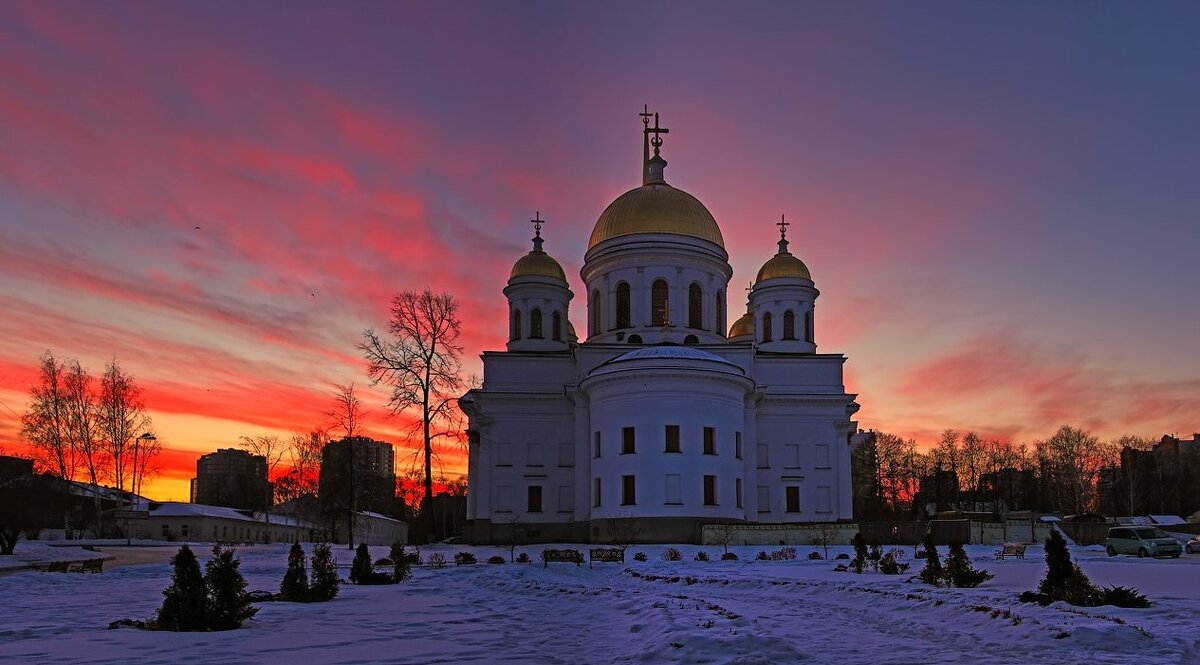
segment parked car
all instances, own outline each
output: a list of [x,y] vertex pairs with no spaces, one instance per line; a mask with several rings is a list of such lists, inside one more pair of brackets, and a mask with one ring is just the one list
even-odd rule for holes
[[1106,542],[1106,551],[1109,556],[1115,556],[1119,554],[1129,554],[1141,557],[1152,556],[1156,557],[1167,556],[1177,558],[1182,554],[1183,548],[1178,540],[1158,528],[1145,526],[1138,527],[1115,527],[1110,529]]
[[1200,536],[1196,536],[1189,540],[1185,547],[1186,551],[1190,554],[1196,553],[1200,553]]

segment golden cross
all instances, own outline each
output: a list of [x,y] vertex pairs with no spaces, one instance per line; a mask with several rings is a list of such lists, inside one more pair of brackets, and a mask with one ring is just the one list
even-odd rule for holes
[[542,226],[547,220],[540,220],[540,211],[535,211],[535,219],[529,221],[534,224],[535,230],[535,235],[540,238],[540,230]]
[[776,225],[780,227],[781,234],[781,238],[786,238],[786,227],[792,225],[785,221],[785,217],[782,213],[780,221]]

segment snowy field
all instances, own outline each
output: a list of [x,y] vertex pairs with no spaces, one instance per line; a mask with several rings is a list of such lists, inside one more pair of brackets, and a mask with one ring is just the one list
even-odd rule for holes
[[[426,663],[918,663],[1200,663],[1200,555],[1164,560],[1110,559],[1098,548],[1073,548],[1073,553],[1096,584],[1137,586],[1152,599],[1150,609],[1075,608],[1058,603],[1045,608],[1015,601],[1017,592],[1034,588],[1045,570],[1041,547],[1030,546],[1027,560],[994,561],[991,546],[969,547],[974,563],[996,575],[978,589],[937,589],[908,578],[833,572],[834,562],[804,560],[810,548],[800,547],[797,561],[752,561],[760,547],[734,547],[741,561],[695,562],[691,556],[702,549],[717,559],[720,547],[682,546],[684,562],[662,562],[660,545],[629,549],[648,553],[649,561],[622,565],[514,564],[415,569],[412,581],[396,586],[362,587],[346,584],[335,601],[323,604],[263,603],[257,616],[240,630],[222,633],[174,633],[105,629],[115,618],[146,618],[154,614],[171,573],[166,563],[125,566],[97,575],[22,572],[0,577],[0,662],[11,663]],[[286,545],[241,548],[242,569],[252,588],[276,591],[285,567]],[[440,546],[422,549],[422,556],[471,549],[482,560],[507,550]],[[340,564],[349,564],[351,553],[336,548]],[[536,561],[542,546],[523,548]],[[374,548],[373,556],[384,557],[387,548]]]

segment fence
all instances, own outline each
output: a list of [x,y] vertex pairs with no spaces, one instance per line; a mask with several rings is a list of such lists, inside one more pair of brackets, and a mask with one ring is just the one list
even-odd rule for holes
[[[1048,538],[1051,528],[1049,524],[1024,520],[1011,520],[1000,522],[983,522],[963,520],[936,520],[928,522],[872,522],[850,523],[755,525],[730,524],[726,525],[703,525],[701,533],[701,545],[721,545],[727,536],[729,545],[815,545],[828,534],[830,545],[848,545],[856,534],[861,532],[868,545],[916,545],[922,542],[927,530],[932,532],[935,544],[944,545],[952,543],[997,545],[1010,542],[1026,543],[1043,542]],[[1104,533],[1097,542],[1102,542],[1107,533],[1107,525],[1078,524],[1073,526],[1088,527],[1097,526],[1104,527]],[[1078,540],[1071,532],[1063,528],[1078,544],[1096,544]]]

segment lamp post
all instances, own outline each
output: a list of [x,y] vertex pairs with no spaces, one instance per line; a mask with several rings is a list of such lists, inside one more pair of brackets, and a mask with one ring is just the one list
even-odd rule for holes
[[[149,432],[146,432],[134,439],[134,446],[132,460],[132,471],[130,481],[130,494],[131,504],[138,486],[137,482],[139,458],[141,453],[140,449],[143,442],[148,445],[152,442],[157,441],[157,437]],[[130,519],[126,517],[125,522],[127,537],[127,546],[131,544]]]

